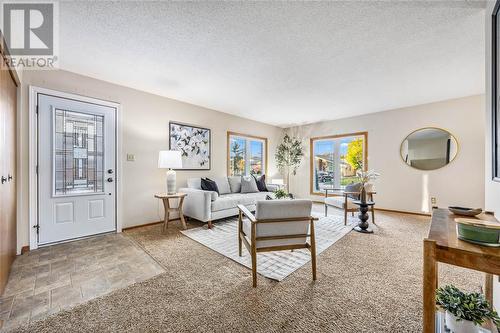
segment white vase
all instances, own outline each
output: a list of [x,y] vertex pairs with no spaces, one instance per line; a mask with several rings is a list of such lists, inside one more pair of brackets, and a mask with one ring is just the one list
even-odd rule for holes
[[455,316],[447,311],[446,310],[445,319],[446,326],[451,332],[452,333],[477,333],[479,332],[478,328],[479,327],[474,324],[474,322],[466,320],[462,320],[458,321]]

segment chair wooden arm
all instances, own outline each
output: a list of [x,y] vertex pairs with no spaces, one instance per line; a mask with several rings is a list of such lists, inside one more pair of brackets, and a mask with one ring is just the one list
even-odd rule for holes
[[237,206],[241,213],[242,213],[253,223],[255,223],[257,221],[253,214],[243,205],[239,204]]

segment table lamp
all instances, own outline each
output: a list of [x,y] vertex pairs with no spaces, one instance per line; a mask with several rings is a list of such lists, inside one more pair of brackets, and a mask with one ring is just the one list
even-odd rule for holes
[[181,151],[175,151],[169,150],[171,151],[160,151],[159,154],[158,164],[158,168],[169,169],[166,173],[167,177],[167,194],[176,194],[176,173],[173,169],[177,169],[182,168]]

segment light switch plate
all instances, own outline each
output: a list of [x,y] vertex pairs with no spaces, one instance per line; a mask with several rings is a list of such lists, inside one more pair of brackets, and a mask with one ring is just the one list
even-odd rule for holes
[[135,161],[135,154],[127,154],[127,161]]

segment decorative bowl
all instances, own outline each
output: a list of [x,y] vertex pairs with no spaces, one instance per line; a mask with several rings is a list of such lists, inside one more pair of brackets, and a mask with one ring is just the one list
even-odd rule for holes
[[471,242],[476,244],[495,247],[500,247],[500,223],[487,221],[477,219],[457,218],[455,220],[457,223],[457,235],[459,239]]
[[451,212],[457,215],[468,216],[475,216],[480,214],[481,212],[482,214],[482,209],[480,208],[472,209],[474,208],[459,207],[455,206],[451,206],[449,207],[448,207]]

